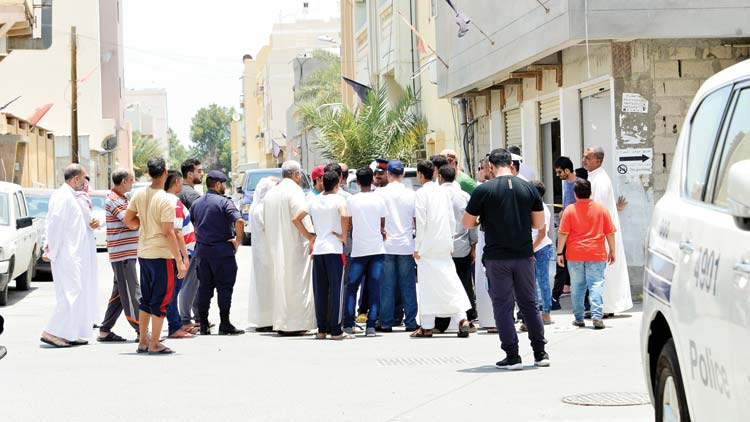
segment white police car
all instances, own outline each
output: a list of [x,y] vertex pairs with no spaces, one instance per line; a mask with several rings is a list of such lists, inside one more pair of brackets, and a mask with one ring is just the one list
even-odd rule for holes
[[644,283],[644,300],[642,334],[642,353],[646,379],[651,391],[657,421],[737,421],[750,419],[750,309],[750,61],[745,61],[721,72],[706,81],[697,94],[687,115],[675,154],[667,191],[655,208],[647,242],[648,261]]

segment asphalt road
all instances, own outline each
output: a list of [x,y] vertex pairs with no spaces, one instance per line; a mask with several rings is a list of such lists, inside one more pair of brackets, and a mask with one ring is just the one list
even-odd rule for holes
[[[178,354],[171,356],[147,356],[135,354],[136,344],[97,344],[68,349],[52,349],[40,345],[39,336],[52,312],[55,301],[52,282],[39,281],[30,292],[10,291],[10,305],[0,310],[6,321],[6,331],[0,338],[0,343],[9,349],[8,357],[0,361],[0,421],[238,421],[256,420],[373,421],[465,420],[546,421],[645,421],[654,419],[651,405],[623,407],[576,406],[561,402],[563,397],[580,394],[625,392],[646,393],[639,353],[640,312],[635,311],[607,321],[607,330],[574,329],[569,311],[554,312],[555,324],[548,327],[547,335],[552,367],[535,369],[526,334],[521,334],[521,351],[527,367],[523,371],[505,372],[494,369],[494,363],[502,357],[497,336],[479,332],[464,340],[448,334],[429,339],[410,339],[403,331],[340,342],[314,340],[311,336],[299,338],[280,338],[272,334],[247,333],[238,337],[215,336],[166,341]],[[246,326],[251,247],[242,247],[238,255],[240,270],[234,295],[233,320],[238,327]],[[100,252],[98,271],[100,283],[99,295],[103,314],[111,287],[112,273],[105,254]],[[114,330],[124,336],[133,336],[122,318]],[[214,304],[212,320],[219,320]]]

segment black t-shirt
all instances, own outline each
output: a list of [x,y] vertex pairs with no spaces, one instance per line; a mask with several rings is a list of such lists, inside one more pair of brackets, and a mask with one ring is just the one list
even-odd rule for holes
[[466,208],[468,214],[480,217],[480,222],[485,235],[484,259],[491,259],[495,260],[527,258],[533,256],[533,241],[531,237],[531,212],[536,211],[543,211],[544,204],[536,188],[531,184],[517,177],[511,176],[502,176],[480,185],[475,189]]

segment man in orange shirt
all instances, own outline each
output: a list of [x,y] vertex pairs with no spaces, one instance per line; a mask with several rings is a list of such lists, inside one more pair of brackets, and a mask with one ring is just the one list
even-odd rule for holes
[[[591,200],[591,185],[589,181],[579,178],[574,185],[576,203],[569,206],[564,210],[559,228],[557,252],[558,265],[564,265],[563,253],[566,258],[571,281],[571,293],[574,317],[573,326],[584,327],[584,295],[588,287],[594,329],[605,329],[602,319],[603,311],[602,295],[604,282],[604,272],[607,264],[613,265],[616,256],[614,235],[616,230],[608,211],[604,206]],[[609,253],[605,245],[605,238],[609,248]]]

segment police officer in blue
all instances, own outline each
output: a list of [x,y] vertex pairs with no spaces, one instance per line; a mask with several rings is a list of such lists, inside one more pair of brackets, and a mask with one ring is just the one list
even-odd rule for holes
[[[206,180],[207,194],[195,200],[190,210],[196,232],[196,245],[195,256],[200,258],[197,269],[200,282],[197,304],[200,321],[200,335],[211,335],[208,317],[210,303],[216,288],[221,321],[219,328],[219,335],[233,335],[244,334],[244,330],[239,330],[232,325],[229,318],[232,295],[238,269],[235,255],[241,243],[244,230],[244,222],[241,214],[231,200],[225,196],[227,176],[219,170],[213,170],[208,173]],[[234,225],[236,236],[232,232],[232,225]]]

